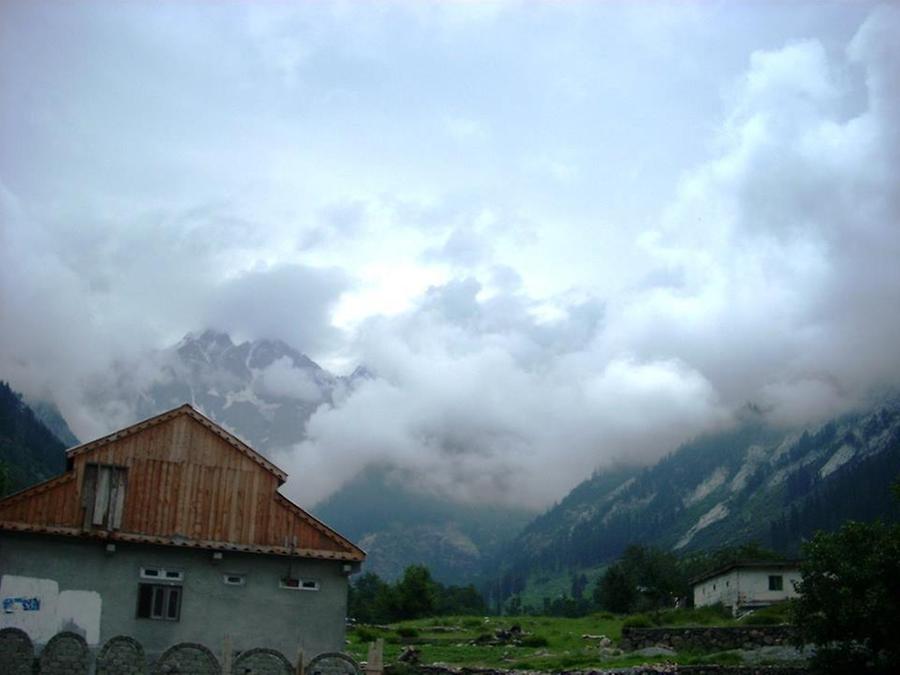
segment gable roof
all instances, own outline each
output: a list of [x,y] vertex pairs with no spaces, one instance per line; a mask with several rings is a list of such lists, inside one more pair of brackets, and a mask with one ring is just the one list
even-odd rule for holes
[[737,569],[751,569],[792,570],[799,570],[801,562],[800,560],[758,560],[744,559],[733,561],[691,579],[691,584],[695,585]]
[[[96,539],[127,541],[223,550],[232,550],[302,557],[363,561],[365,552],[277,491],[288,475],[234,435],[222,428],[187,404],[183,405],[67,451],[69,469],[63,474],[0,500],[0,530],[36,532]],[[92,517],[98,467],[121,472],[122,503],[115,524],[98,526]]]
[[239,438],[211,420],[186,402],[180,406],[146,419],[97,439],[71,448],[66,451],[67,458],[71,459],[76,456],[93,450],[101,446],[139,432],[181,415],[187,415],[206,427],[215,434],[222,438],[237,450],[245,455],[277,477],[282,485],[286,480],[287,474]]

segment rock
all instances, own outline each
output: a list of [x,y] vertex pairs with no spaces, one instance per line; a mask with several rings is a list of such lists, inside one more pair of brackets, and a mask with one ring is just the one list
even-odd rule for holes
[[420,653],[414,646],[405,646],[398,657],[398,661],[409,664],[418,664],[420,659]]
[[664,647],[656,646],[648,647],[633,652],[633,654],[645,657],[666,656],[672,656],[677,655],[675,651]]

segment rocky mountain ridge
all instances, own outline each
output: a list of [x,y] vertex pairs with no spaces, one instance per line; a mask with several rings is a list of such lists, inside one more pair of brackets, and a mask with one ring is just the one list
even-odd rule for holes
[[494,563],[504,571],[502,596],[518,592],[537,571],[561,572],[595,567],[614,561],[629,544],[640,543],[685,553],[755,541],[786,554],[796,554],[802,540],[816,530],[834,528],[847,518],[865,520],[877,517],[900,518],[900,506],[892,498],[889,485],[900,476],[900,399],[885,399],[870,409],[845,415],[811,428],[787,431],[768,427],[762,418],[748,415],[738,427],[690,441],[650,468],[624,467],[595,474],[574,489],[560,503],[531,522]]

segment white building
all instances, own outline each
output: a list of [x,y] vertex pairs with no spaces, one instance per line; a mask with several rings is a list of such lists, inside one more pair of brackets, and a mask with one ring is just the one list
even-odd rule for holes
[[693,580],[694,606],[699,607],[720,603],[736,613],[740,610],[761,607],[799,596],[796,587],[801,578],[798,561],[746,561],[737,561],[706,574]]

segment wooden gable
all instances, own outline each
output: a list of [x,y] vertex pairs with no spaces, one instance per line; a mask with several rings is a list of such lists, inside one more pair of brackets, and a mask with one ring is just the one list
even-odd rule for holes
[[47,532],[108,539],[358,561],[364,560],[364,552],[277,492],[287,474],[187,404],[66,452],[71,466],[65,474],[0,500],[0,529]]

